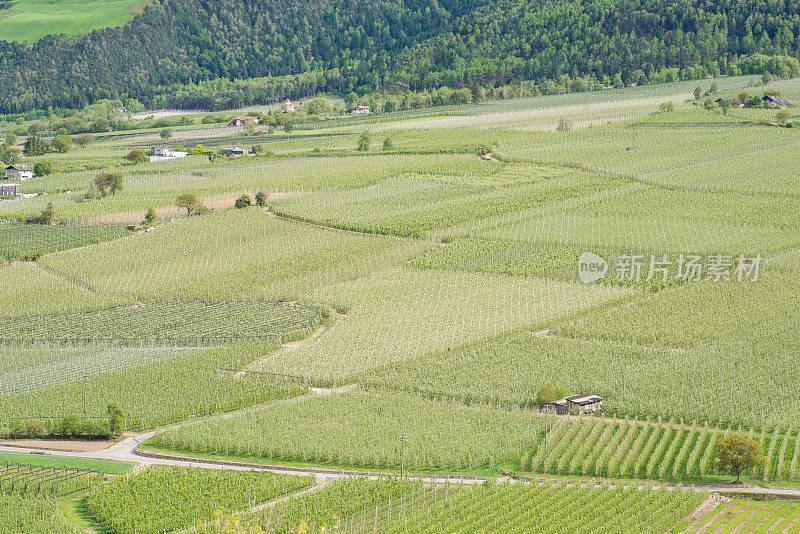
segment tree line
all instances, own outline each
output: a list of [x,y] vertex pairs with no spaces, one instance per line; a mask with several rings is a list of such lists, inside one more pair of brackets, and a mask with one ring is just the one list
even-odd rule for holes
[[98,30],[82,37],[48,36],[32,44],[0,41],[0,113],[21,113],[39,109],[78,109],[106,99],[135,98],[148,107],[221,109],[245,106],[322,92],[365,95],[375,92],[423,91],[441,87],[466,88],[472,83],[500,85],[531,81],[550,90],[564,85],[575,91],[592,84],[615,85],[692,79],[717,74],[769,74],[780,76],[800,75],[800,5],[786,0],[577,0],[559,4],[517,0],[411,0],[401,3],[384,0],[347,0],[250,2],[243,0],[161,0],[123,26]]

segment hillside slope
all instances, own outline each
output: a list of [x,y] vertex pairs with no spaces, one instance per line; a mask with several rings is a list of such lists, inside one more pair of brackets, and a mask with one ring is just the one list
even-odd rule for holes
[[158,94],[171,94],[181,88],[173,84],[197,83],[206,80],[275,77],[261,82],[264,98],[277,98],[322,90],[335,92],[400,87],[417,89],[479,81],[550,80],[588,76],[607,82],[641,82],[701,76],[706,74],[769,71],[783,76],[800,69],[796,61],[750,60],[752,54],[796,57],[800,46],[800,6],[787,1],[735,0],[576,0],[567,4],[534,0],[411,0],[401,3],[385,0],[162,0],[124,26],[97,30],[83,37],[47,36],[29,47],[0,40],[0,112],[9,113],[52,107],[79,107],[102,98],[131,96],[148,103]]

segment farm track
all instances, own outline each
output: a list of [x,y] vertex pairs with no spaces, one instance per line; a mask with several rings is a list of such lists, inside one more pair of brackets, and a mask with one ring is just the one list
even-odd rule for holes
[[[138,465],[163,465],[239,471],[264,471],[278,474],[314,476],[318,483],[329,479],[366,478],[374,481],[397,473],[366,471],[354,471],[321,467],[305,467],[209,459],[139,450],[139,445],[166,429],[160,429],[127,438],[104,450],[93,452],[70,452],[0,445],[0,452],[37,453],[76,458],[112,460],[134,463]],[[727,492],[790,497],[800,497],[800,489],[765,488],[759,487],[741,487],[729,485],[684,485],[654,481],[630,482],[609,482],[599,478],[592,478],[567,481],[545,477],[513,475],[501,477],[498,481],[503,482],[546,485],[564,483],[569,487],[617,487],[647,489],[665,489],[688,488],[701,492],[723,493]],[[177,423],[166,428],[177,428],[205,420],[226,420],[277,406],[302,402],[324,395],[342,394],[357,388],[358,383],[332,389],[313,389],[312,393],[227,413],[217,414],[195,420]],[[435,483],[482,484],[491,477],[468,475],[437,475],[411,474],[407,477]]]

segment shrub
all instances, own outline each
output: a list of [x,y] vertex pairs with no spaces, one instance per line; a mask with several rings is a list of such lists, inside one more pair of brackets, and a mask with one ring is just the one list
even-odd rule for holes
[[140,149],[134,149],[129,152],[125,157],[125,159],[132,162],[136,164],[142,163],[148,161],[148,158],[144,151]]
[[255,202],[257,206],[262,207],[266,207],[267,205],[267,197],[265,193],[266,192],[260,191],[255,195]]
[[235,207],[238,209],[242,209],[248,207],[252,205],[252,201],[250,196],[245,193],[238,198],[235,203]]
[[369,131],[363,131],[359,139],[357,150],[363,152],[368,151],[370,146],[371,138]]

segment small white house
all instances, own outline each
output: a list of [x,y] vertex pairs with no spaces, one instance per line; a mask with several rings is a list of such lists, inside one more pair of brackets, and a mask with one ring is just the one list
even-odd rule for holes
[[6,179],[13,181],[18,181],[20,182],[29,179],[33,177],[33,170],[30,166],[26,165],[11,165],[6,168]]
[[365,114],[369,114],[371,111],[371,107],[367,106],[358,105],[353,109],[352,114],[357,115]]
[[155,162],[168,160],[185,157],[187,154],[187,152],[174,151],[174,150],[168,147],[153,147],[153,155],[149,156],[150,162]]
[[293,103],[288,99],[283,103],[281,104],[281,108],[284,113],[291,113],[295,112],[295,104]]

